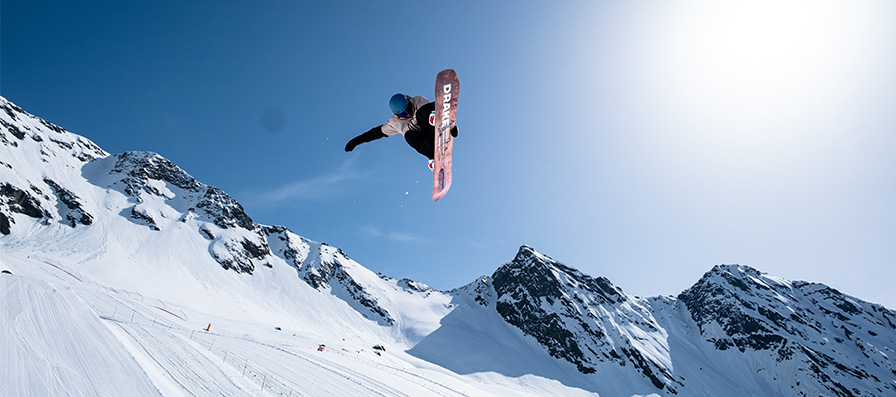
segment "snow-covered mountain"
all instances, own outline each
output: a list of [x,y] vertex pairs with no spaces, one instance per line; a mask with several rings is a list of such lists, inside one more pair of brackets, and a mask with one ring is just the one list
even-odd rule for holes
[[[693,286],[676,297],[639,298],[628,294],[604,278],[593,278],[524,246],[513,261],[501,267],[493,275],[461,289],[478,305],[489,308],[556,359],[567,362],[585,376],[569,384],[614,395],[658,393],[672,395],[896,395],[896,365],[891,357],[896,351],[896,311],[850,297],[824,285],[781,279],[746,266],[724,265],[714,267]],[[587,381],[605,382],[598,387],[588,386]]]
[[404,395],[896,395],[896,312],[821,285],[781,279],[745,266],[718,265],[677,297],[635,298],[603,277],[593,278],[523,245],[514,260],[465,286],[449,291],[437,291],[421,283],[374,274],[337,248],[301,237],[285,227],[256,224],[235,199],[215,187],[205,185],[160,155],[146,152],[108,153],[89,140],[36,117],[0,97],[0,271],[0,352],[0,395],[265,395]]

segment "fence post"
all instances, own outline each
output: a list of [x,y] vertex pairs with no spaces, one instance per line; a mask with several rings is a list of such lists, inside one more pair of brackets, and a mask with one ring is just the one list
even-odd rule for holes
[[244,368],[242,372],[242,377],[245,377],[245,373],[248,363],[248,359],[247,357],[245,364],[244,363]]

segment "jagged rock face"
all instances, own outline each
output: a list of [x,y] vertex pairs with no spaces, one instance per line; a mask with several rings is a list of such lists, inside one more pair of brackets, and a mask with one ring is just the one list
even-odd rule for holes
[[[27,191],[18,188],[7,183],[1,183],[0,188],[0,209],[4,209],[7,211],[23,214],[33,218],[49,218],[50,214],[43,208],[40,201]],[[0,212],[0,233],[7,235],[11,233],[10,224],[10,217]],[[39,189],[32,187],[32,191],[39,194]]]
[[249,237],[241,236],[235,236],[223,237],[213,240],[210,250],[214,259],[226,270],[233,270],[239,273],[245,273],[252,274],[256,268],[256,262],[262,263],[265,267],[271,267],[270,263],[265,261],[270,257],[270,250],[263,236],[255,234],[249,234]]
[[201,193],[203,185],[172,162],[155,153],[131,151],[118,155],[112,155],[115,159],[115,164],[109,174],[121,174],[120,183],[124,186],[123,190],[128,196],[136,197],[142,192],[158,196],[163,196],[159,189],[151,185],[149,181],[163,181],[190,192]]
[[[307,283],[317,289],[328,288],[338,290],[337,293],[347,294],[347,301],[366,317],[377,321],[383,325],[391,325],[396,322],[389,312],[379,304],[378,299],[372,295],[351,276],[347,271],[341,260],[337,257],[332,260],[321,260],[325,256],[321,255],[305,264],[304,279]],[[336,248],[328,247],[321,247],[322,253],[326,254],[326,250]],[[338,255],[344,257],[340,250]]]
[[[352,277],[346,267],[354,266],[346,254],[340,249],[321,243],[316,243],[291,233],[287,228],[279,226],[264,227],[264,231],[268,238],[273,254],[282,258],[294,267],[305,282],[312,287],[320,291],[328,290],[337,295],[344,296],[349,305],[366,317],[385,325],[391,325],[396,322],[389,312],[379,304],[378,299],[368,291]],[[417,283],[408,280],[408,284],[419,290],[428,286],[417,287]]]
[[[120,186],[125,194],[140,200],[142,193],[171,200],[176,194],[163,192],[153,181],[164,182],[182,190],[177,195],[192,205],[184,210],[193,211],[202,210],[214,224],[224,229],[238,227],[249,230],[254,230],[258,228],[239,203],[220,189],[202,184],[179,167],[157,154],[148,152],[127,152],[119,155],[113,155],[115,163],[109,174],[122,176],[115,184]],[[145,218],[145,214],[140,218]]]
[[58,210],[62,214],[66,221],[72,228],[78,224],[85,225],[91,225],[93,221],[93,216],[85,211],[82,206],[80,198],[67,189],[61,186],[49,178],[44,178],[44,182],[48,184],[55,193],[60,203]]
[[223,268],[241,273],[252,273],[258,264],[270,266],[267,261],[271,254],[263,228],[252,220],[237,201],[219,189],[201,183],[170,161],[155,153],[134,151],[110,156],[102,161],[114,163],[108,171],[108,187],[119,191],[132,199],[133,207],[121,213],[135,223],[146,226],[154,231],[161,231],[172,218],[177,217],[183,222],[190,220],[200,223],[199,232],[210,241],[209,253]]
[[[0,97],[0,107],[3,111],[0,115],[0,144],[16,148],[28,140],[38,144],[44,162],[48,162],[51,157],[72,157],[83,163],[106,156],[106,152],[87,139],[71,133],[56,125],[27,113],[23,109]],[[11,168],[10,164],[2,162],[4,166]]]
[[[598,363],[613,362],[623,366],[631,364],[658,388],[672,391],[678,382],[666,367],[642,355],[629,338],[615,329],[619,323],[640,329],[644,334],[659,338],[664,338],[644,302],[628,295],[604,278],[592,278],[536,252],[531,247],[523,246],[513,261],[497,270],[490,279],[497,297],[495,308],[504,319],[538,341],[554,357],[569,361],[582,373],[594,373]],[[489,299],[478,295],[475,300],[481,304]]]
[[[90,225],[93,221],[93,216],[85,211],[79,198],[70,191],[62,187],[49,178],[44,178],[42,182],[54,193],[53,197],[46,194],[38,186],[30,185],[27,191],[7,183],[0,183],[0,234],[9,235],[12,231],[14,220],[11,213],[17,213],[47,222],[56,218],[53,214],[57,214],[64,224],[74,227],[78,225]],[[53,201],[57,203],[55,212],[51,210]]]
[[406,290],[423,293],[424,296],[427,297],[432,294],[438,292],[434,289],[428,285],[405,278],[398,281],[398,286]]
[[[454,292],[470,295],[481,306],[492,307],[506,321],[537,341],[551,356],[570,362],[582,373],[598,373],[609,364],[634,369],[657,389],[673,394],[692,389],[686,378],[678,374],[668,339],[672,338],[688,340],[687,346],[696,346],[709,361],[697,366],[712,366],[715,361],[742,360],[735,366],[761,390],[772,384],[795,395],[886,395],[896,393],[896,366],[891,358],[896,352],[896,313],[882,306],[860,301],[823,285],[777,278],[748,267],[733,265],[717,266],[692,287],[677,297],[642,299],[627,294],[603,278],[592,278],[523,246],[513,261],[500,268],[493,274]],[[677,321],[665,320],[661,325],[654,316],[664,308]]]
[[209,187],[196,205],[196,207],[205,211],[209,216],[213,218],[215,224],[223,228],[238,227],[250,230],[255,229],[258,227],[244,211],[243,207],[233,198],[217,188]]
[[91,224],[94,217],[83,208],[81,199],[71,191],[45,176],[30,179],[26,169],[15,169],[15,160],[29,162],[39,161],[46,164],[57,163],[61,166],[75,168],[94,159],[108,156],[103,150],[87,139],[68,132],[60,127],[27,113],[22,109],[0,97],[0,146],[3,150],[0,156],[0,174],[5,180],[0,183],[0,235],[9,235],[14,231],[15,214],[20,214],[48,223],[55,219],[72,227]]
[[[804,282],[793,282],[764,274],[745,266],[725,265],[716,267],[692,287],[679,295],[679,299],[685,304],[705,339],[721,351],[736,349],[743,353],[763,354],[780,363],[793,363],[800,371],[815,379],[829,393],[842,396],[865,395],[857,388],[843,385],[860,383],[865,390],[896,392],[887,379],[896,375],[896,367],[890,358],[896,339],[896,313],[882,306],[856,300],[824,285]],[[791,387],[796,390],[800,386],[795,384]]]
[[[567,286],[561,283],[560,272],[571,270],[524,247],[519,252],[513,262],[498,269],[492,277],[494,288],[499,298],[495,308],[507,322],[518,327],[526,333],[535,337],[539,342],[547,347],[552,356],[565,359],[575,364],[580,371],[587,373],[593,372],[576,336],[567,327],[560,314],[574,312],[576,305],[563,295]],[[581,322],[580,327],[600,341],[606,336],[601,329],[594,329],[591,324]],[[585,282],[590,286],[592,279],[583,280],[580,274],[573,273],[571,279]],[[551,307],[560,307],[560,312],[544,309],[544,303]]]
[[[325,286],[332,288],[339,288],[346,292],[352,301],[356,302],[368,310],[373,315],[372,318],[384,325],[393,325],[395,321],[388,311],[379,305],[377,298],[373,296],[359,284],[347,273],[342,265],[337,262],[330,263],[322,262],[319,267],[310,269],[305,275],[304,279],[311,285],[319,289]],[[372,317],[362,311],[360,312],[370,319]]]
[[281,226],[266,226],[262,228],[269,242],[269,246],[273,253],[283,258],[290,264],[298,270],[302,270],[302,263],[309,253],[313,242],[291,233],[288,228]]
[[11,223],[10,218],[9,218],[2,212],[0,212],[0,234],[7,235],[11,234],[11,228],[10,230]]

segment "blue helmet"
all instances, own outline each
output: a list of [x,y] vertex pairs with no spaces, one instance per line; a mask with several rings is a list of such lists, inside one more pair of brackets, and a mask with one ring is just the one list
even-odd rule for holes
[[410,103],[407,97],[404,94],[398,93],[391,97],[389,104],[391,111],[396,115],[400,114],[405,111],[408,107]]

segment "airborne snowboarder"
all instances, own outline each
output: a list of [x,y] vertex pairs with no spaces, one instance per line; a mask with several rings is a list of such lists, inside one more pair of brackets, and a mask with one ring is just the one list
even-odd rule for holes
[[[373,128],[366,132],[351,139],[345,146],[345,152],[351,152],[357,145],[378,139],[399,134],[403,135],[407,143],[419,153],[429,158],[429,169],[433,169],[434,150],[436,129],[435,128],[436,120],[435,103],[422,96],[412,97],[398,92],[390,98],[389,105],[393,114],[386,123]],[[456,126],[450,132],[453,137],[457,137],[458,130]]]

